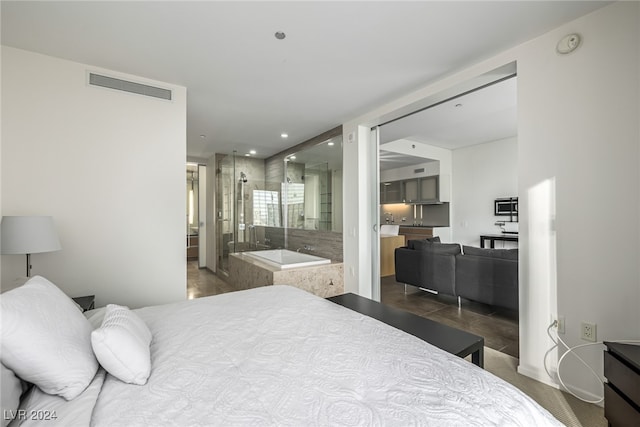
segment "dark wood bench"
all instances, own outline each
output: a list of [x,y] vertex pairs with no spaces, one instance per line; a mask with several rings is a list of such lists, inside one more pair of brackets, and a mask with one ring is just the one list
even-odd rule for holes
[[351,293],[326,298],[330,301],[380,321],[417,337],[443,350],[463,358],[471,354],[473,363],[482,368],[484,367],[484,338],[419,316],[409,312],[403,311]]

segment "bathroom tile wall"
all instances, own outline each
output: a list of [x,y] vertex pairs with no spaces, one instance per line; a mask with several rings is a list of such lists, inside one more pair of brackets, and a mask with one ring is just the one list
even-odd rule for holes
[[[309,253],[336,261],[343,262],[343,245],[342,232],[337,232],[310,230],[306,230],[298,228],[290,228],[287,230],[288,236],[288,249],[295,250],[307,245],[313,248]],[[285,171],[285,157],[314,146],[321,142],[342,134],[342,127],[340,126],[264,160],[265,169],[264,174],[266,182],[266,189],[272,191],[280,191]],[[259,237],[261,243],[267,241],[272,248],[285,248],[284,229],[275,227],[256,227]],[[304,165],[300,165],[300,171],[296,170],[297,164],[293,161],[288,168],[288,175],[292,182],[302,182],[301,176],[304,172]]]
[[[311,250],[300,249],[303,252],[329,259],[336,262],[343,262],[343,236],[341,232],[335,232],[295,229],[288,229],[288,249],[292,250],[296,250],[305,246],[310,246]],[[271,248],[285,248],[284,234],[282,232],[283,228],[264,227],[264,236],[269,240]]]

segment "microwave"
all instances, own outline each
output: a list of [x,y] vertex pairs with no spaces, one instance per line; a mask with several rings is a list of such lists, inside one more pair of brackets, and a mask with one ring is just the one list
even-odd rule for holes
[[510,216],[512,221],[517,221],[518,211],[518,197],[512,197],[510,198],[502,198],[494,200],[494,214],[497,216]]

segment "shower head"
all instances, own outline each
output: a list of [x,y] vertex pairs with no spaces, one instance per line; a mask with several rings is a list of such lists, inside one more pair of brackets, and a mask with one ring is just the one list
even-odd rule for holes
[[247,178],[245,173],[244,172],[240,172],[240,181],[244,183],[248,182],[247,181]]

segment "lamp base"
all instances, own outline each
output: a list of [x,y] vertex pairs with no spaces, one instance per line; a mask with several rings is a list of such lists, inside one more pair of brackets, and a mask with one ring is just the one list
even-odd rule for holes
[[26,275],[27,277],[31,277],[31,267],[32,269],[30,258],[31,260],[31,254],[26,254]]

